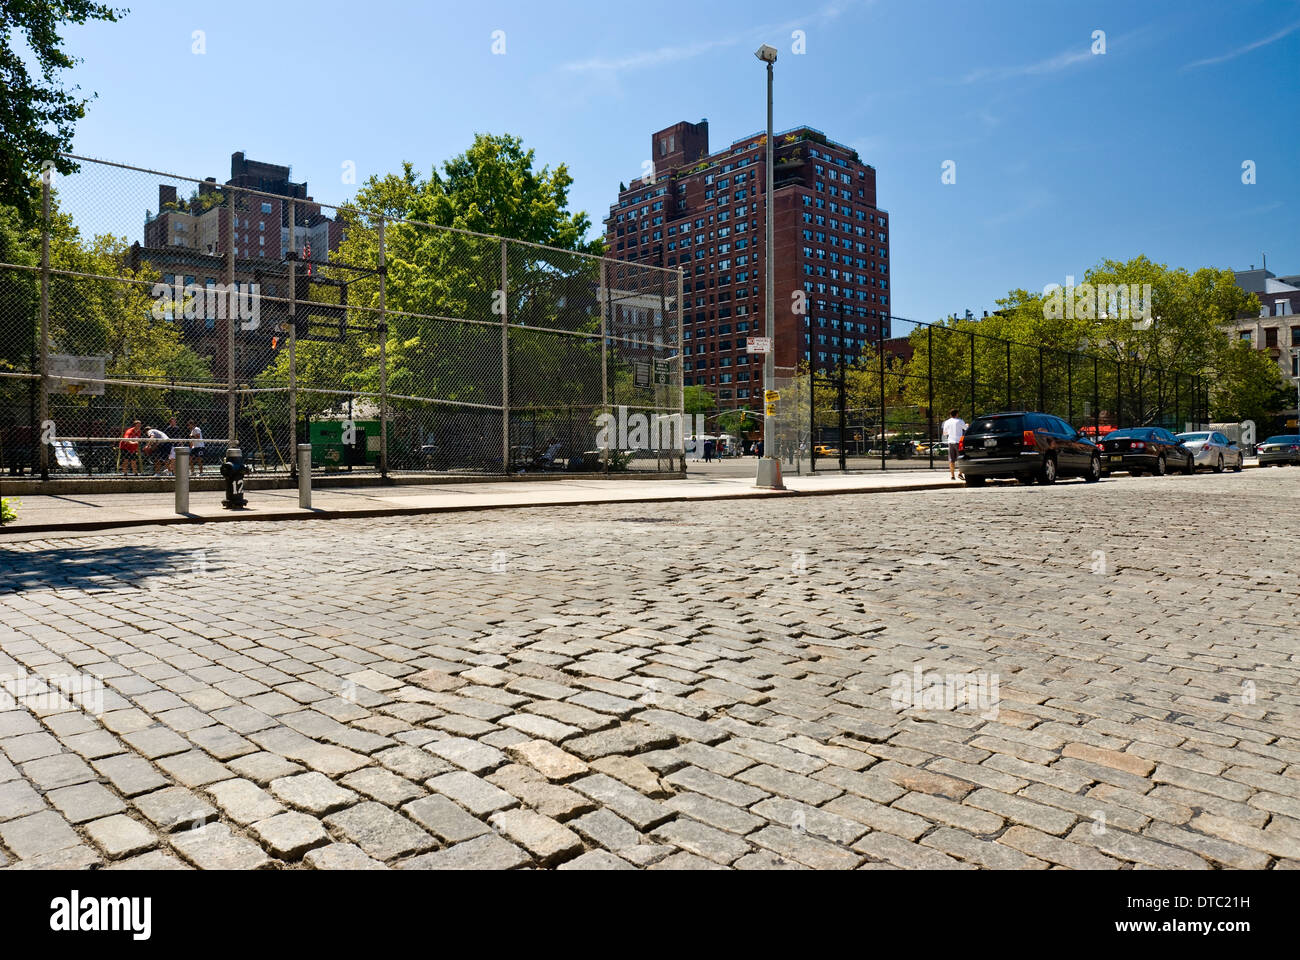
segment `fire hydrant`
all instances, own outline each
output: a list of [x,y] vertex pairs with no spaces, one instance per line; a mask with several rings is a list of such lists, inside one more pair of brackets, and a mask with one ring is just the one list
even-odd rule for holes
[[220,473],[225,483],[225,499],[221,502],[224,509],[241,509],[247,506],[244,494],[245,468],[241,450],[235,446],[228,450],[225,459],[220,467]]

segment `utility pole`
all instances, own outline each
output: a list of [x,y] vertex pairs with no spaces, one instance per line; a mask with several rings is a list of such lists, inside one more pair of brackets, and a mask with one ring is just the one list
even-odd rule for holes
[[764,254],[765,276],[765,336],[769,344],[764,363],[764,390],[763,455],[758,461],[756,486],[774,489],[783,489],[780,460],[773,453],[774,432],[772,423],[775,406],[769,399],[775,389],[774,362],[775,357],[774,320],[775,306],[774,283],[774,203],[773,68],[777,58],[777,49],[765,44],[756,51],[756,57],[766,63],[767,83],[767,131],[766,140],[765,235]]

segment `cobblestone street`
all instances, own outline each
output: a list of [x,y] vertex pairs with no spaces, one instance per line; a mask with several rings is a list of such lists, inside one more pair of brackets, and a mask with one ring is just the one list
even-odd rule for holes
[[[213,524],[0,544],[0,671],[12,693],[0,709],[0,865],[16,867],[383,868],[1263,868],[1300,866],[1300,674],[1295,532],[1300,529],[1300,470],[1278,469],[1229,474],[774,500],[508,510],[386,519]],[[94,706],[42,691],[36,675],[66,688],[70,677],[102,678]]]

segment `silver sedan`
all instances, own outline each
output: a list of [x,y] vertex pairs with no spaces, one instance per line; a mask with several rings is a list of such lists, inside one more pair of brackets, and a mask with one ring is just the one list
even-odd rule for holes
[[1240,448],[1220,432],[1191,432],[1177,435],[1178,439],[1195,454],[1195,468],[1212,467],[1215,472],[1223,472],[1226,467],[1238,472],[1242,469],[1244,457]]

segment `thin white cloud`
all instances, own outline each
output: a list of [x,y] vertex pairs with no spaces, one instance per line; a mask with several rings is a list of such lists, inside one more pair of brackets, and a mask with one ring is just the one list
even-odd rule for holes
[[960,82],[964,84],[969,84],[990,79],[1010,79],[1018,77],[1042,75],[1057,72],[1094,57],[1089,50],[1077,51],[1064,52],[1048,59],[1025,65],[995,68],[979,68],[966,75]]
[[565,63],[560,69],[570,72],[614,72],[651,67],[666,63],[690,59],[720,48],[734,46],[751,41],[756,34],[779,33],[807,26],[811,23],[823,23],[835,20],[852,8],[870,4],[875,0],[870,0],[865,4],[859,0],[832,0],[809,17],[779,24],[759,25],[742,34],[736,34],[715,40],[676,46],[667,46],[611,58],[596,58]]
[[1235,49],[1225,54],[1196,61],[1185,65],[1182,69],[1193,69],[1225,62],[1236,58],[1273,43],[1300,29],[1300,21],[1297,21],[1267,37]]

